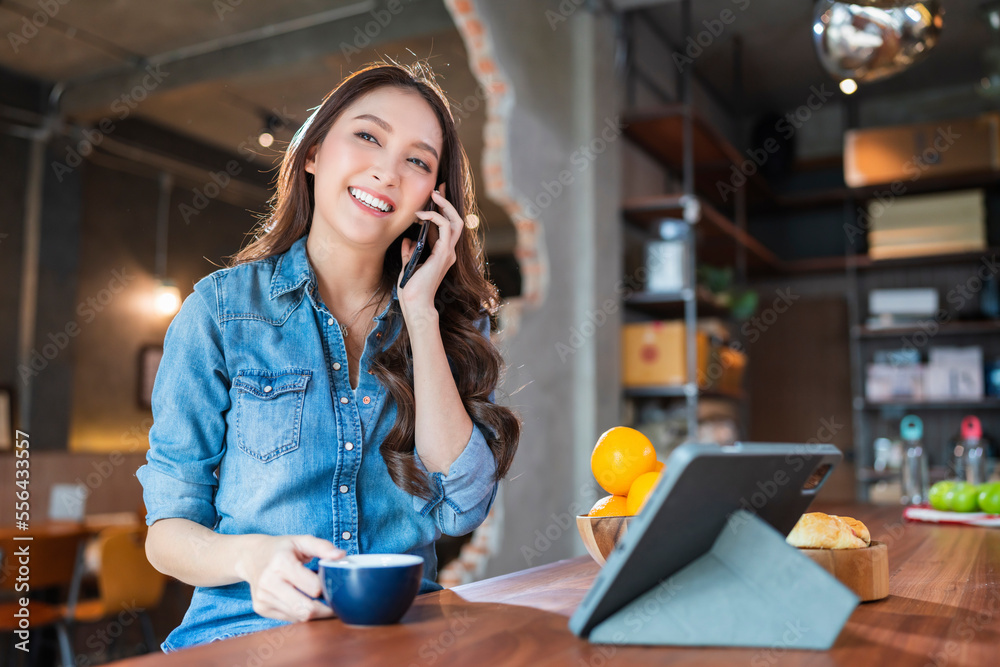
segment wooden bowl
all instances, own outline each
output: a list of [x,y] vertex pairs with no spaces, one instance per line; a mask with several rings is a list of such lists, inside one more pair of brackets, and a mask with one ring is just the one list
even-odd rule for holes
[[889,586],[888,550],[884,543],[873,541],[869,547],[862,549],[813,549],[801,548],[800,551],[831,574],[858,596],[862,602],[879,600],[889,596]]
[[632,516],[593,517],[579,514],[576,518],[578,531],[588,552],[598,564],[603,566],[608,556],[626,533]]

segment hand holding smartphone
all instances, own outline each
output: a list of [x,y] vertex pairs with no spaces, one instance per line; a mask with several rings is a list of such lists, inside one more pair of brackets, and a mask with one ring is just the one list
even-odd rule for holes
[[[427,244],[427,239],[429,230],[433,223],[429,221],[425,220],[420,223],[420,230],[417,237],[415,246],[404,270],[399,286],[399,288],[404,287],[417,268],[419,263],[422,259],[423,251]],[[432,201],[426,210],[433,211],[437,209]]]

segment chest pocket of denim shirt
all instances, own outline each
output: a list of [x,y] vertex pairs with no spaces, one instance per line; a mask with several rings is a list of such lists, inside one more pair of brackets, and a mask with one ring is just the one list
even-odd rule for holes
[[311,371],[296,369],[279,372],[257,371],[240,371],[231,383],[238,393],[235,408],[236,418],[237,445],[243,452],[263,462],[267,462],[298,448],[302,414],[306,388],[311,376]]

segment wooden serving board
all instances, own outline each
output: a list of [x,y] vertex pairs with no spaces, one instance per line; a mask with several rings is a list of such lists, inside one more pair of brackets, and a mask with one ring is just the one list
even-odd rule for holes
[[879,600],[889,596],[889,586],[888,550],[884,543],[873,541],[869,547],[862,549],[812,549],[802,548],[800,551],[830,573],[859,597],[862,602]]

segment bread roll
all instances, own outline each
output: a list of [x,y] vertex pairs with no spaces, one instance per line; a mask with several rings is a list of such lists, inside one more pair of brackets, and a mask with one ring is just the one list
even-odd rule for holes
[[866,526],[858,520],[848,517],[841,517],[818,512],[803,514],[786,539],[786,543],[801,548],[838,549],[851,549],[864,548],[870,545],[870,535]]

